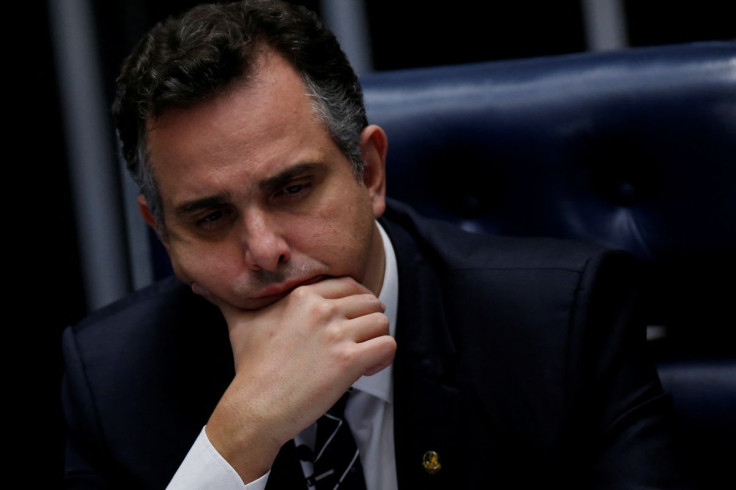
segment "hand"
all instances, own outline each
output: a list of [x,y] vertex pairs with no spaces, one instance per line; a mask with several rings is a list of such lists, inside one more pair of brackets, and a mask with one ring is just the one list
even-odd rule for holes
[[260,477],[269,469],[281,446],[317,419],[363,374],[374,374],[389,365],[393,360],[397,344],[389,335],[388,318],[383,314],[385,307],[372,292],[350,277],[326,280],[297,288],[281,300],[261,310],[245,311],[216,301],[227,321],[236,370],[235,378],[221,399],[207,424],[207,435],[214,446],[247,482]]

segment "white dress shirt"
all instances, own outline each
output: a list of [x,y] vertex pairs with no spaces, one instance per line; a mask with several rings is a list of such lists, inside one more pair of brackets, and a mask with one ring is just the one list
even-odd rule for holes
[[[363,376],[355,382],[345,410],[345,418],[352,431],[359,449],[366,482],[367,490],[398,490],[395,464],[393,420],[393,391],[392,364],[382,371],[371,376]],[[168,486],[166,490],[188,490],[210,488],[221,490],[264,490],[270,472],[250,483],[244,484],[238,474],[210,443],[203,428],[198,437]],[[395,254],[391,242],[380,224],[376,223],[382,237],[386,262],[383,282],[379,298],[385,305],[390,327],[390,335],[395,335],[398,300],[398,273]],[[295,437],[295,443],[313,446],[316,428],[314,424]],[[305,475],[312,475],[311,462],[301,462]]]

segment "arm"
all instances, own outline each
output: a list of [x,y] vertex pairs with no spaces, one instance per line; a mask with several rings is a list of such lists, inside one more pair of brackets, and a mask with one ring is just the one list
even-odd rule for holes
[[267,482],[269,473],[248,484],[244,484],[240,476],[222,457],[214,448],[209,441],[203,429],[166,489],[171,490],[187,490],[199,488],[216,488],[220,490],[264,490]]
[[[200,429],[190,423],[207,423],[207,436],[213,428],[233,437],[232,442],[209,438],[221,455],[232,454],[236,464],[262,463],[250,476],[241,475],[243,481],[252,481],[266,474],[280,446],[277,442],[268,454],[258,454],[252,462],[236,446],[243,443],[247,450],[263,441],[288,440],[327,410],[333,401],[361,374],[378,370],[391,361],[396,344],[388,334],[382,303],[354,280],[334,279],[303,287],[266,309],[248,312],[220,305],[226,314],[235,362],[236,376],[221,371],[234,364],[221,356],[227,345],[206,335],[198,346],[200,328],[215,328],[200,322],[213,320],[210,307],[203,311],[200,302],[193,302],[188,288],[163,286],[134,301],[132,312],[125,306],[65,332],[63,342],[66,371],[62,399],[69,432],[64,477],[66,488],[136,488],[144,481],[164,489],[185,459]],[[203,348],[206,357],[189,361],[167,350],[160,362],[156,360],[162,349],[177,348],[178,341],[187,346],[184,356],[195,356]],[[251,429],[240,416],[253,420],[259,415],[251,409],[264,406],[264,425]],[[190,394],[184,385],[170,385],[175,376],[193,377],[197,388]],[[176,401],[189,399],[183,413],[168,414],[177,407]],[[214,361],[213,373],[198,374]],[[266,421],[281,430],[275,437]],[[251,440],[240,436],[245,433],[255,435]],[[311,306],[320,311],[309,315]],[[154,465],[148,454],[156,454]]]
[[573,315],[572,346],[571,386],[583,387],[570,395],[579,400],[578,411],[572,417],[580,423],[581,436],[590,449],[590,488],[651,489],[689,488],[683,483],[683,466],[678,460],[672,427],[674,413],[671,399],[662,389],[656,370],[647,350],[645,324],[642,319],[636,288],[631,288],[632,280],[639,272],[635,263],[627,254],[607,253],[593,259],[583,274]]
[[63,332],[62,343],[65,366],[65,371],[61,391],[62,407],[67,424],[67,438],[64,457],[63,489],[104,489],[113,488],[101,474],[102,461],[95,461],[95,455],[99,453],[98,442],[101,438],[96,410],[86,380],[84,367],[76,345],[73,328],[69,327]]
[[371,291],[350,278],[326,279],[316,284],[299,287],[282,300],[258,311],[244,311],[216,301],[227,321],[235,365],[236,375],[207,422],[206,433],[212,444],[246,482],[259,478],[269,470],[281,446],[317,419],[362,375],[375,373],[392,362],[396,346],[394,340],[388,334],[388,321],[383,313],[384,307]]

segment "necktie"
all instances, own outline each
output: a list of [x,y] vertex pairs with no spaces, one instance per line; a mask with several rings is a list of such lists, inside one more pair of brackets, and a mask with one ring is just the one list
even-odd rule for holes
[[317,490],[365,490],[364,478],[358,450],[350,429],[344,418],[344,409],[350,392],[342,396],[334,406],[317,421],[317,431],[314,453],[314,472],[310,480]]

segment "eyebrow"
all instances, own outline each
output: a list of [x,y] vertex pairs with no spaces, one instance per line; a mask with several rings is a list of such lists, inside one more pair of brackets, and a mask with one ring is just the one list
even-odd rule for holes
[[221,206],[229,201],[226,195],[217,195],[191,201],[185,202],[177,206],[174,210],[174,214],[178,216],[185,216],[196,212],[203,209],[215,208]]
[[302,163],[289,168],[278,174],[259,183],[259,189],[263,192],[273,192],[286,185],[292,180],[303,175],[304,174],[316,171],[320,165],[316,163]]
[[[261,191],[266,193],[273,192],[286,185],[292,180],[307,173],[313,172],[318,169],[320,165],[316,163],[302,163],[289,168],[274,176],[259,182],[258,186]],[[174,214],[178,216],[185,216],[204,209],[209,209],[219,207],[231,201],[228,193],[224,193],[217,195],[210,196],[203,198],[185,202],[175,207]]]

